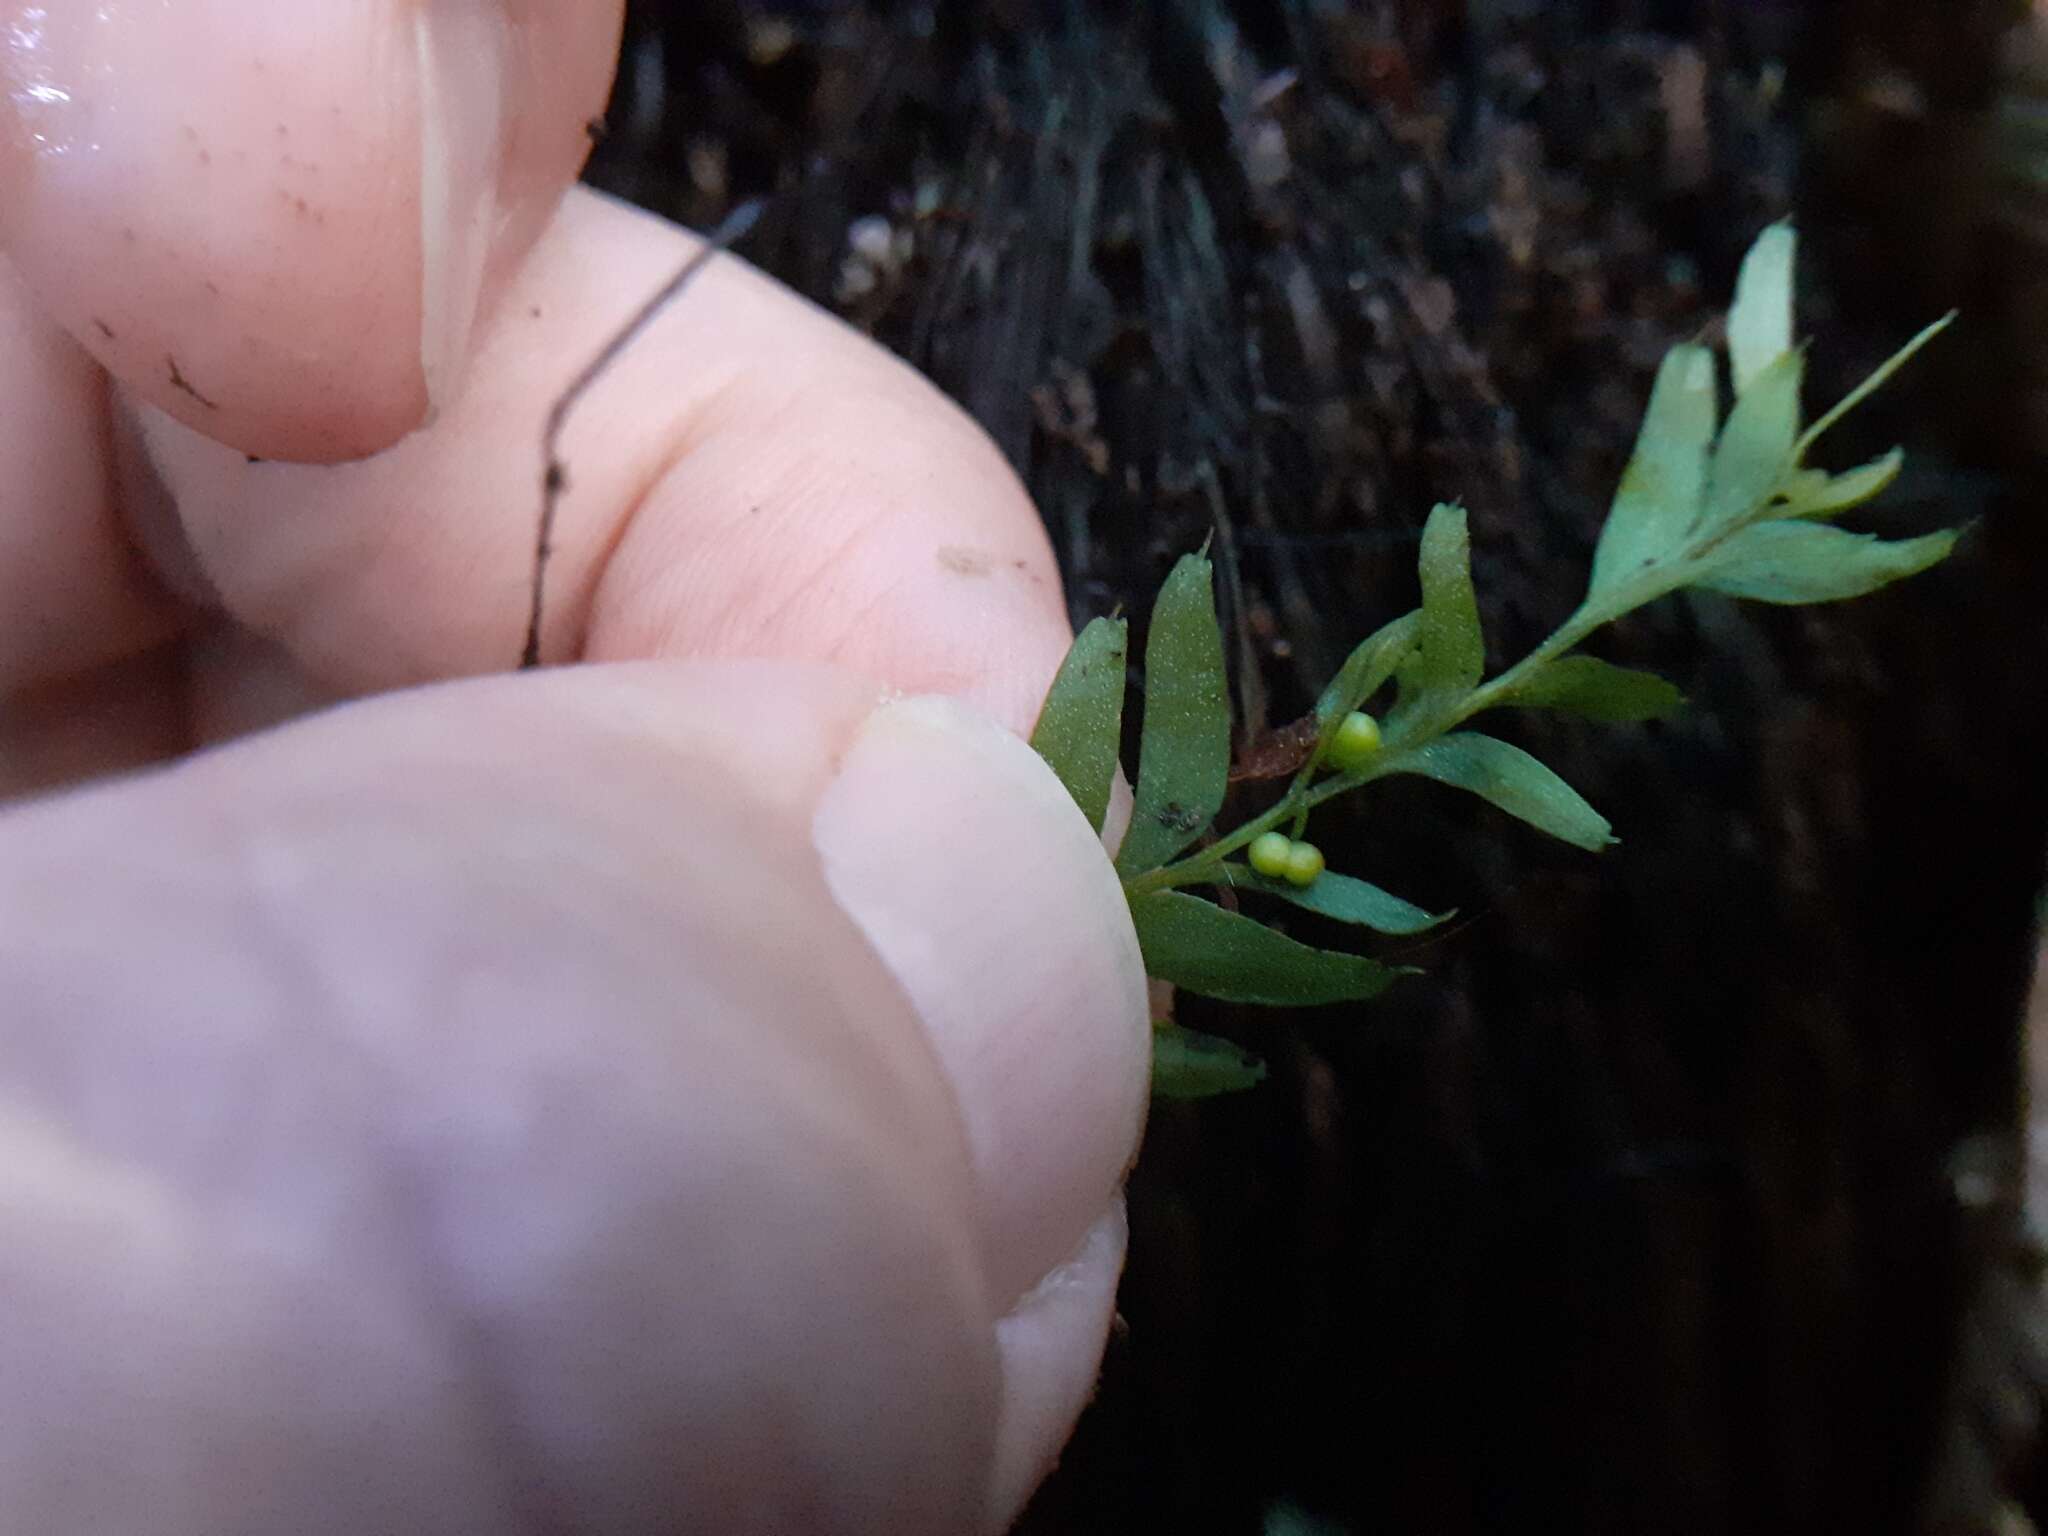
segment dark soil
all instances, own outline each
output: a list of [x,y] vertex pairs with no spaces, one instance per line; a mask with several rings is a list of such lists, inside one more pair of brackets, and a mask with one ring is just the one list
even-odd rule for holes
[[1876,599],[1814,611],[1673,599],[1624,624],[1595,649],[1679,680],[1692,706],[1668,726],[1505,725],[1613,818],[1624,844],[1596,861],[1433,786],[1398,784],[1318,829],[1333,862],[1465,920],[1394,953],[1430,971],[1371,1008],[1286,1017],[1185,1004],[1184,1017],[1266,1053],[1274,1078],[1261,1092],[1196,1108],[1159,1106],[1132,1192],[1132,1258],[1102,1394],[1027,1525],[1035,1532],[1260,1531],[1283,1500],[1340,1530],[1670,1532],[1978,1530],[2005,1469],[1957,1350],[1960,1322],[2003,1253],[2021,1015],[2048,814],[2043,393],[2048,238],[2029,232],[1986,129],[2010,1],[1578,0],[756,3],[638,5],[595,180],[696,225],[752,195],[772,198],[743,254],[903,353],[973,410],[1027,479],[1063,558],[1077,621],[1120,605],[1141,616],[1172,559],[1214,534],[1242,713],[1257,726],[1299,715],[1351,643],[1413,603],[1415,536],[1434,500],[1468,505],[1494,662],[1512,661],[1570,610],[1662,350],[1711,329],[1749,239],[1790,210],[1808,235],[1802,306],[1823,402],[1944,308],[1964,308],[1957,333],[1829,445],[1840,466],[1904,441],[1914,468],[1866,525],[1892,534],[1981,519],[1953,563]]

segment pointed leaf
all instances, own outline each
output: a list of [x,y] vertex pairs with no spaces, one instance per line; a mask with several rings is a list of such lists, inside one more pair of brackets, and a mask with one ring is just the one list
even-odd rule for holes
[[1610,824],[1554,772],[1530,754],[1507,743],[1475,733],[1459,733],[1439,738],[1409,755],[1396,770],[1418,774],[1475,793],[1501,809],[1566,842],[1596,853],[1614,842]]
[[1054,681],[1031,738],[1031,744],[1061,780],[1093,828],[1102,828],[1118,761],[1126,672],[1128,624],[1122,619],[1095,618],[1074,641]]
[[1731,596],[1782,604],[1815,603],[1861,596],[1934,565],[1950,554],[1958,533],[1948,530],[1896,542],[1811,522],[1769,521],[1741,531],[1717,552],[1695,585]]
[[1154,607],[1146,655],[1146,691],[1139,772],[1132,824],[1116,859],[1119,872],[1128,875],[1158,867],[1196,839],[1220,809],[1228,782],[1231,725],[1221,640],[1212,595],[1212,565],[1206,558],[1184,556],[1171,572]]
[[1824,490],[1830,478],[1825,470],[1801,467],[1788,474],[1780,485],[1777,498],[1772,507],[1773,514],[1785,515],[1785,508],[1793,502],[1817,496]]
[[1168,1024],[1154,1030],[1151,1087],[1156,1096],[1173,1099],[1201,1099],[1252,1088],[1266,1077],[1266,1065],[1258,1056],[1222,1038]]
[[1798,444],[1798,451],[1803,456],[1821,436],[1886,382],[1916,354],[1949,327],[1957,318],[1956,312],[1952,312],[1926,327],[1810,427],[1805,431]]
[[1785,501],[1772,510],[1777,517],[1827,518],[1868,502],[1890,487],[1903,468],[1903,451],[1895,448],[1888,455],[1835,477],[1819,471],[1801,471],[1787,484]]
[[1282,1006],[1301,1006],[1371,998],[1386,989],[1403,971],[1360,956],[1311,948],[1248,918],[1182,892],[1169,890],[1151,893],[1131,901],[1131,913],[1149,974],[1193,992],[1227,1001]]
[[1308,887],[1298,887],[1286,881],[1265,877],[1243,865],[1225,864],[1220,868],[1226,882],[1233,887],[1259,892],[1337,921],[1358,925],[1389,935],[1405,936],[1423,932],[1448,920],[1453,914],[1434,915],[1368,882],[1326,870]]
[[1663,718],[1682,708],[1685,698],[1677,687],[1654,673],[1618,667],[1590,656],[1567,656],[1540,669],[1502,701],[1511,705],[1549,708],[1603,722],[1631,722]]
[[1749,388],[1738,400],[1716,446],[1709,468],[1707,502],[1697,531],[1714,532],[1734,526],[1761,508],[1795,467],[1804,358],[1800,352],[1785,352],[1753,379]]
[[1420,633],[1421,613],[1418,609],[1389,623],[1355,648],[1318,699],[1314,713],[1319,726],[1316,744],[1294,780],[1298,787],[1312,777],[1347,714],[1361,707],[1412,655]]
[[1421,613],[1417,609],[1387,624],[1355,648],[1317,700],[1315,717],[1332,732],[1348,713],[1361,707],[1391,676],[1414,648],[1420,633]]
[[1632,456],[1614,500],[1595,553],[1589,595],[1597,596],[1675,551],[1702,511],[1707,461],[1717,421],[1717,395],[1713,355],[1704,347],[1679,345],[1664,358]]
[[1781,222],[1765,230],[1748,251],[1738,277],[1734,302],[1726,323],[1732,374],[1738,394],[1747,393],[1752,383],[1793,346],[1793,278],[1797,238],[1791,225]]
[[1467,515],[1463,507],[1440,504],[1433,509],[1422,534],[1419,567],[1422,595],[1421,624],[1417,652],[1410,664],[1414,686],[1423,693],[1459,696],[1478,684],[1484,671],[1484,644],[1470,566],[1470,545]]

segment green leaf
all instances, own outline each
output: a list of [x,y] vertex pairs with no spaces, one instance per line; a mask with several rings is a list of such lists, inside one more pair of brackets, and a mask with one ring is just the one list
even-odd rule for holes
[[1227,1001],[1282,1006],[1302,1006],[1370,998],[1385,990],[1403,971],[1359,956],[1308,947],[1249,918],[1184,893],[1170,890],[1143,895],[1131,902],[1131,912],[1148,973],[1192,992]]
[[1958,536],[1954,529],[1905,540],[1888,541],[1813,522],[1771,521],[1741,531],[1716,552],[1694,585],[1727,595],[1780,604],[1803,604],[1858,597],[1926,569],[1948,556]]
[[1782,222],[1767,228],[1752,245],[1740,269],[1734,301],[1727,319],[1727,334],[1732,372],[1738,396],[1793,347],[1793,277],[1797,240],[1792,226]]
[[1458,733],[1437,739],[1407,755],[1395,771],[1413,773],[1475,793],[1501,809],[1566,842],[1596,853],[1614,842],[1610,824],[1553,771],[1522,749],[1477,733]]
[[1799,440],[1798,451],[1802,457],[1821,436],[1885,383],[1916,354],[1949,327],[1957,318],[1956,312],[1952,312],[1926,327],[1810,427]]
[[1093,828],[1102,828],[1118,763],[1129,626],[1121,619],[1095,618],[1074,641],[1054,681],[1029,743],[1053,769]]
[[1159,1097],[1188,1100],[1206,1098],[1252,1088],[1266,1077],[1266,1064],[1257,1056],[1227,1040],[1169,1024],[1156,1028],[1153,1035],[1152,1092]]
[[1359,708],[1388,680],[1413,649],[1420,633],[1421,614],[1418,609],[1388,623],[1355,648],[1317,700],[1316,717],[1330,735],[1350,712]]
[[1420,632],[1421,614],[1418,609],[1388,623],[1355,648],[1320,695],[1314,710],[1320,727],[1315,747],[1296,775],[1296,788],[1310,780],[1346,716],[1362,706],[1411,657]]
[[1132,824],[1118,854],[1116,869],[1126,876],[1157,868],[1195,840],[1213,819],[1224,798],[1229,770],[1231,725],[1221,638],[1213,603],[1211,562],[1191,554],[1175,564],[1154,606],[1146,655],[1146,692],[1139,773]]
[[1795,467],[1804,358],[1800,352],[1785,352],[1756,376],[1735,405],[1717,443],[1709,466],[1706,505],[1697,531],[1709,533],[1732,528],[1763,506]]
[[1368,882],[1326,870],[1305,888],[1264,876],[1243,865],[1225,863],[1219,871],[1225,882],[1233,887],[1259,892],[1337,921],[1358,925],[1389,935],[1405,936],[1423,932],[1444,922],[1453,914],[1434,915]]
[[1717,395],[1713,355],[1703,346],[1679,346],[1670,350],[1661,367],[1632,456],[1614,500],[1595,553],[1588,596],[1599,596],[1647,566],[1676,552],[1685,535],[1700,516],[1704,500],[1708,457],[1717,421]]
[[1684,696],[1676,686],[1653,673],[1619,667],[1590,656],[1567,656],[1540,668],[1501,701],[1509,705],[1550,708],[1602,722],[1630,722],[1664,718],[1684,706]]
[[1882,458],[1835,477],[1820,471],[1799,471],[1785,486],[1785,500],[1771,510],[1776,517],[1829,518],[1869,501],[1890,487],[1903,468],[1904,452],[1896,448]]
[[1467,515],[1462,507],[1439,503],[1432,511],[1422,535],[1419,563],[1422,603],[1418,649],[1410,665],[1412,684],[1424,695],[1461,696],[1479,683],[1484,671],[1484,644],[1470,566],[1470,545]]

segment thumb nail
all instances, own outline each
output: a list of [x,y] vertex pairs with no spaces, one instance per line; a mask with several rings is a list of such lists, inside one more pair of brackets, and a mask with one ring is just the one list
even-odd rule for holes
[[924,1022],[961,1106],[981,1192],[984,1256],[996,1300],[1006,1307],[1071,1254],[1120,1183],[1135,1149],[1147,1101],[1149,1046],[1144,974],[1119,884],[1093,830],[1037,755],[1002,727],[953,700],[925,697],[884,703],[856,735],[816,812],[812,833],[829,888],[896,978]]
[[420,98],[420,135],[422,288],[420,358],[431,417],[443,406],[459,382],[479,309],[485,268],[496,223],[504,137],[510,32],[502,5],[475,0],[435,0],[419,9],[414,23]]

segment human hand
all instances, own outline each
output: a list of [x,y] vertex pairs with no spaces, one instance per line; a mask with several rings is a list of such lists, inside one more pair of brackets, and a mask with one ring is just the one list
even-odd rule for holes
[[523,616],[541,415],[567,376],[688,250],[688,236],[568,185],[603,97],[619,28],[617,4],[6,4],[0,27],[0,370],[0,789],[14,794],[143,770],[0,812],[0,1527],[38,1531],[957,1530],[1005,1525],[1056,1452],[1092,1382],[1123,1249],[1117,1193],[1146,1101],[1142,976],[1113,874],[1062,792],[1012,733],[1026,726],[1067,639],[1051,558],[1023,493],[982,436],[916,376],[734,261],[722,260],[587,399],[562,444],[572,481],[551,580],[548,655],[610,664],[505,678]]

